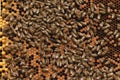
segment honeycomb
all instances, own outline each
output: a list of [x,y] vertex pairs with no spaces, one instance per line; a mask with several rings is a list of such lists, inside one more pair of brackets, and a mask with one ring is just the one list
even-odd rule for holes
[[[99,61],[99,60],[103,58],[105,58],[106,61],[100,66],[98,67],[105,67],[103,66],[110,67],[114,67],[114,72],[118,71],[119,69],[119,64],[120,60],[119,62],[120,47],[119,45],[116,45],[120,43],[119,41],[119,37],[117,40],[114,36],[110,35],[112,36],[108,36],[106,37],[110,40],[108,44],[107,45],[107,46],[109,50],[109,52],[103,56],[98,56],[96,57],[96,61],[98,65],[102,63]],[[94,0],[93,3],[97,4],[102,3],[106,6],[110,6],[109,5],[111,6],[111,10],[113,13],[113,15],[112,14],[108,13],[107,13],[102,17],[101,21],[106,21],[110,18],[112,18],[112,16],[114,16],[114,13],[119,13],[119,11],[120,3],[119,5],[120,1],[118,0],[101,0],[103,1],[99,0]],[[112,22],[110,22],[108,21],[110,25],[110,29],[113,33],[114,32],[117,30],[117,24],[119,24],[119,20],[116,19],[118,18],[114,18],[113,17]],[[99,31],[101,32],[98,31],[98,33],[99,37],[103,38],[104,37],[106,36],[103,31]],[[105,63],[107,62],[111,62],[110,63],[106,65]]]
[[0,76],[4,76],[5,74],[6,71],[7,73],[8,69],[6,67],[6,61],[5,56],[6,54],[5,51],[2,49],[8,45],[8,41],[9,41],[7,38],[7,37],[2,36],[2,29],[4,28],[7,23],[7,22],[3,20],[1,16],[0,17],[0,29],[1,27],[0,36],[1,36],[0,39]]
[[2,15],[0,18],[0,28],[2,29],[0,33],[1,37],[0,42],[1,40],[1,55],[0,70],[1,80],[103,80],[119,80],[120,78],[120,20],[120,9],[119,11],[120,4],[120,0],[39,0],[2,0]]

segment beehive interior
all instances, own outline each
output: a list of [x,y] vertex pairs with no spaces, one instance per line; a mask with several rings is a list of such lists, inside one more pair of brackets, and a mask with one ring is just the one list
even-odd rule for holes
[[6,79],[11,80],[69,80],[102,80],[100,79],[107,80],[119,80],[120,78],[120,20],[120,0],[26,0],[28,1],[22,0],[2,0],[2,19],[9,23],[2,29],[2,35],[8,38],[9,45],[5,46],[3,49],[5,52],[6,63],[8,70],[5,74],[10,74],[8,75],[2,76],[2,80]]

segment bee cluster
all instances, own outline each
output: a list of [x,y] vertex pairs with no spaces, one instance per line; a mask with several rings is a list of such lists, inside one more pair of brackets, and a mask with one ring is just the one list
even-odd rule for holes
[[12,43],[5,47],[4,50],[7,56],[7,67],[9,71],[9,75],[7,78],[10,80],[102,80],[100,79],[107,80],[120,80],[120,11],[119,6],[120,8],[120,0],[25,0],[3,0],[2,6],[3,10],[2,14],[2,18],[8,22],[6,26],[2,31],[4,36],[8,37],[12,42]]

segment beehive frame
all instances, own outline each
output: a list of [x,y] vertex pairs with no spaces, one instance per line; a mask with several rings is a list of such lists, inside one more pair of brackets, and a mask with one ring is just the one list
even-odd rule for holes
[[[52,37],[53,39],[51,39],[50,35],[55,36],[51,33],[52,34],[46,33],[52,31],[52,28],[48,29],[47,28],[45,32],[43,28],[41,31],[45,36],[41,36],[43,35],[38,33],[35,33],[41,35],[40,41],[38,39],[39,45],[36,41],[28,43],[29,41],[23,39],[22,45],[23,46],[19,45],[25,49],[20,49],[24,51],[19,51],[13,56],[12,57],[17,57],[22,55],[22,53],[24,53],[29,56],[25,58],[29,60],[27,66],[28,66],[33,69],[31,70],[30,70],[32,74],[29,75],[30,79],[37,80],[45,80],[43,79],[49,80],[51,76],[56,78],[59,80],[71,79],[70,75],[72,76],[74,80],[75,80],[77,75],[74,74],[74,72],[77,72],[77,70],[71,70],[67,72],[67,68],[72,69],[74,65],[70,65],[66,66],[64,71],[64,67],[61,68],[59,61],[63,58],[64,54],[67,55],[69,63],[71,63],[75,61],[78,57],[75,56],[71,57],[70,54],[76,54],[76,50],[77,51],[81,57],[80,58],[84,62],[80,62],[82,66],[78,69],[78,72],[80,72],[84,74],[77,76],[81,79],[86,80],[94,80],[103,78],[108,79],[108,77],[112,80],[112,79],[119,80],[120,78],[120,49],[120,33],[116,26],[120,26],[119,22],[120,18],[119,19],[120,15],[119,16],[120,11],[119,9],[120,5],[120,1],[118,0],[73,0],[79,2],[75,4],[72,5],[77,5],[77,9],[74,14],[79,16],[73,16],[73,20],[69,20],[68,21],[69,17],[66,17],[66,22],[60,23],[62,25],[66,24],[68,26],[64,26],[67,28],[62,27],[63,31],[57,33],[61,33],[58,35],[62,35],[63,39],[58,40],[58,44],[61,40],[61,44],[57,45],[54,39],[58,38],[59,37]],[[9,4],[7,1],[3,2],[2,6],[3,6],[2,12],[3,14],[1,18],[0,19],[0,27],[3,28],[8,24],[9,27],[9,23],[10,17],[11,16],[16,16],[20,20],[22,19],[21,15],[24,16],[24,12],[23,12],[19,9],[16,7],[24,4],[22,2],[18,3],[13,0],[10,5],[11,6],[5,7]],[[13,39],[9,40],[9,38],[10,34],[8,37],[3,36],[0,40],[3,44],[2,43],[2,47],[0,47],[2,50],[2,56],[6,56],[5,58],[11,58],[11,56],[10,57],[6,55],[6,52],[2,49],[5,48],[10,44],[8,43],[13,43],[14,46],[18,43],[14,43],[18,41],[22,38],[14,37]],[[80,10],[84,10],[88,14],[87,16],[84,12],[83,13],[84,18],[83,22],[79,23],[80,20],[76,20],[76,22],[78,21],[78,26],[84,25],[83,28],[78,28],[78,30],[74,30],[76,29],[76,24],[71,27],[73,27],[71,31],[71,33],[69,30],[71,26],[70,25],[74,24],[74,19],[75,17],[79,18],[79,17]],[[9,78],[12,73],[10,70],[6,68],[6,59],[2,58],[3,63],[2,61],[0,64],[2,67],[0,71],[4,70],[7,72],[5,73],[10,73]],[[87,69],[88,68],[85,68],[82,72],[81,69],[82,68],[90,66],[88,70],[92,70],[90,71],[93,72],[93,75],[83,77],[85,76],[83,75],[89,75]],[[78,36],[77,32],[75,31],[82,32],[78,34],[83,37],[80,40],[82,45],[78,45],[80,44],[78,38],[76,38],[76,35]],[[75,38],[69,39],[66,37],[70,34]],[[86,30],[88,29],[89,31],[89,26],[91,26],[90,29],[90,34],[86,34]],[[17,32],[14,30],[14,27],[10,27],[14,34],[15,33]],[[85,40],[85,38],[90,38],[91,36],[91,40]],[[8,17],[3,13],[9,14],[10,16]],[[111,72],[107,74],[105,74],[107,70]],[[44,3],[43,6],[38,0],[38,4],[41,4],[41,7],[43,7]],[[60,0],[62,5],[63,2],[65,0]],[[31,27],[30,32],[33,32],[34,28],[33,30]],[[60,66],[56,70],[56,65]],[[77,48],[78,46],[83,47],[79,49]],[[50,6],[48,0],[48,5],[46,2],[46,5]],[[48,21],[49,23],[49,20],[45,19],[46,23]],[[90,55],[89,59],[85,59],[89,56],[87,55]],[[51,60],[51,56],[53,61],[53,62],[48,60]],[[100,71],[104,73],[104,75],[101,74]],[[26,80],[30,80],[27,76]],[[100,7],[105,8],[105,10],[100,8]],[[108,19],[112,19],[113,22],[112,22]],[[56,56],[61,56],[60,59]],[[43,66],[42,63],[47,63]],[[95,31],[95,33],[91,33],[93,32],[91,30]],[[15,42],[13,42],[10,40],[15,40]],[[58,49],[55,50],[56,45]],[[14,69],[16,70],[19,68],[17,67]],[[53,54],[55,53],[51,51],[56,51],[55,54]],[[69,3],[72,0],[68,0]],[[9,8],[13,8],[10,11]],[[95,15],[91,14],[95,12]],[[109,24],[105,23],[103,22],[108,22]],[[0,32],[1,36],[3,32]],[[3,72],[1,76],[4,76]],[[114,18],[115,14],[117,17]],[[25,17],[23,21],[24,24]],[[59,27],[60,25],[56,23]],[[87,24],[91,24],[87,26],[86,27]],[[68,42],[65,40],[67,38]],[[101,50],[97,52],[100,48]],[[40,65],[40,68],[37,67]],[[32,1],[34,2],[34,0],[30,0]],[[100,17],[99,13],[101,13]],[[11,18],[12,22],[13,18]],[[34,17],[32,20],[34,21]],[[58,32],[60,28],[58,28]],[[82,52],[80,53],[78,52],[80,51]],[[57,55],[57,53],[61,54]],[[22,75],[19,76],[23,77]],[[84,1],[84,3],[81,2]],[[34,5],[34,3],[33,4],[30,5]],[[58,9],[60,9],[59,6]],[[45,16],[44,13],[43,16]],[[111,8],[108,7],[110,6]],[[65,33],[67,34],[62,34]],[[96,54],[91,54],[94,53]],[[14,61],[13,64],[15,63]],[[63,73],[65,72],[66,74]]]

